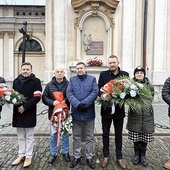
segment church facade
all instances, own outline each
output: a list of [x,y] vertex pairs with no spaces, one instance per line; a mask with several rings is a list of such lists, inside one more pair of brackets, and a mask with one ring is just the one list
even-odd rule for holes
[[139,65],[145,67],[148,76],[155,89],[155,101],[161,100],[161,89],[164,82],[170,74],[170,50],[168,47],[170,43],[170,2],[167,0],[140,0],[142,1],[130,0],[127,1],[123,0],[73,0],[46,0],[46,6],[15,6],[10,5],[4,6],[0,6],[0,36],[0,75],[5,77],[9,81],[16,77],[19,73],[22,60],[22,47],[23,35],[18,31],[22,26],[23,22],[27,20],[27,32],[29,36],[29,40],[27,40],[25,56],[25,61],[30,61],[33,65],[33,72],[45,83],[49,81],[53,75],[53,70],[58,66],[62,66],[66,71],[67,78],[75,74],[75,64],[79,61],[86,62],[94,58],[99,59],[104,64],[101,66],[87,66],[87,72],[94,75],[97,79],[100,72],[107,69],[107,59],[109,55],[114,54],[119,58],[121,69],[128,71],[133,78],[133,69]]

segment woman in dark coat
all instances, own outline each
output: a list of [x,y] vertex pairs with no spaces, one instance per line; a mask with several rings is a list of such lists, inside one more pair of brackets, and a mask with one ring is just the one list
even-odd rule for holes
[[[147,166],[146,156],[145,158],[147,147],[147,143],[153,141],[154,123],[154,119],[153,108],[152,105],[149,112],[144,112],[144,111],[140,113],[136,113],[130,110],[128,112],[128,118],[127,129],[129,130],[129,134],[128,135],[129,139],[133,141],[134,145],[134,150],[135,154],[133,160],[133,162],[136,166],[140,161],[143,166]],[[145,71],[143,67],[139,66],[134,70],[134,80],[140,83],[145,84],[149,87],[153,95],[154,95],[154,88],[149,81],[150,80],[146,77],[145,76]]]

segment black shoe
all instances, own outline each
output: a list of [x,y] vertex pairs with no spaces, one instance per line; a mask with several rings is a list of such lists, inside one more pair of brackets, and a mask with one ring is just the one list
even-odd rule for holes
[[82,160],[80,158],[76,159],[78,158],[74,158],[73,162],[72,160],[69,167],[72,168],[73,168]]
[[139,155],[135,154],[134,158],[133,159],[133,164],[136,165],[139,163],[140,159]]
[[92,169],[96,168],[95,167],[95,163],[94,165],[93,159],[86,159],[87,165]]
[[140,161],[143,166],[146,167],[147,165],[147,161],[145,157],[146,156],[141,156],[141,161]]
[[56,158],[56,155],[51,155],[48,162],[49,164],[53,164]]
[[63,156],[66,162],[70,162],[70,157],[69,153],[65,153],[67,154],[63,154]]

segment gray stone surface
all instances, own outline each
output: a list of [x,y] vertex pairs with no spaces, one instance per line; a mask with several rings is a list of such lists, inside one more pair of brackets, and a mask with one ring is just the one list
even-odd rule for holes
[[[166,104],[154,104],[155,118],[155,123],[164,127],[162,128],[155,127],[155,134],[154,132],[155,140],[148,145],[147,155],[148,165],[146,168],[139,164],[135,166],[132,162],[133,156],[133,146],[132,142],[128,139],[126,127],[127,117],[125,117],[124,127],[123,132],[123,158],[127,164],[129,170],[163,170],[163,164],[167,161],[169,157],[170,147],[170,138],[169,119],[167,115],[167,108],[168,108]],[[49,153],[49,122],[47,118],[46,107],[40,102],[38,105],[37,121],[37,125],[35,129],[35,142],[33,160],[32,165],[28,168],[24,168],[31,170],[65,170],[69,169],[69,163],[66,163],[63,159],[60,149],[56,160],[53,165],[48,165]],[[23,162],[17,166],[12,167],[11,164],[13,160],[17,157],[18,148],[16,132],[16,128],[14,128],[10,125],[12,118],[12,106],[3,106],[2,117],[0,120],[0,170],[22,170]],[[102,144],[101,135],[102,131],[101,126],[99,106],[96,106],[95,134],[95,140],[94,159],[96,166],[95,170],[102,169],[100,166],[100,161],[102,158]],[[111,143],[110,148],[111,152],[109,164],[105,170],[118,170],[120,169],[116,162],[115,155],[114,130],[112,126],[111,131]],[[82,158],[81,163],[74,168],[78,170],[86,170],[91,169],[86,165],[85,156],[85,148],[82,151]],[[73,159],[73,152],[72,147],[73,145],[71,133],[73,132],[70,129],[70,154]],[[39,114],[44,113],[46,114]]]

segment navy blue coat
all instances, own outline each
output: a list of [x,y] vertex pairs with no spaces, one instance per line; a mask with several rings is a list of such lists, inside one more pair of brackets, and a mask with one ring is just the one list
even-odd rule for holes
[[[124,71],[120,70],[120,69],[119,67],[118,73],[119,74],[115,75],[109,70],[101,72],[100,74],[98,84],[100,90],[101,88],[102,87],[111,80],[115,79],[121,76],[129,76],[129,73],[128,73]],[[112,119],[112,118],[116,119],[120,119],[124,117],[125,117],[125,111],[124,107],[120,107],[118,103],[115,107],[115,113],[113,114],[111,114],[111,107],[109,108],[103,108],[105,107],[101,106],[101,116]],[[101,94],[102,93],[99,93],[99,97]]]
[[[66,93],[68,99],[72,107],[71,106],[71,111],[73,119],[76,120],[82,121],[91,120],[95,118],[95,107],[94,103],[98,95],[99,90],[96,82],[96,78],[90,75],[85,75],[81,80],[77,75],[72,77],[71,76]],[[77,106],[81,103],[83,104],[87,107],[87,111],[83,112],[77,110]]]
[[[40,80],[37,78],[36,78],[34,74],[32,74],[23,81],[21,79],[22,76],[20,75],[14,80],[13,85],[13,89],[24,95],[26,98],[26,102],[25,102],[22,104],[25,110],[22,114],[18,112],[18,107],[20,107],[20,105],[14,105],[13,110],[13,115],[12,126],[15,127],[20,127],[24,128],[35,127],[36,125],[36,115],[37,103],[40,101],[41,97],[42,88]],[[39,96],[35,95],[38,92],[40,94]]]

